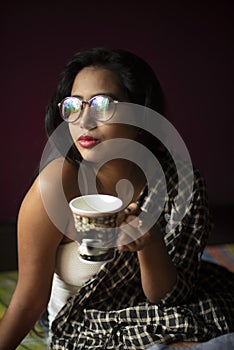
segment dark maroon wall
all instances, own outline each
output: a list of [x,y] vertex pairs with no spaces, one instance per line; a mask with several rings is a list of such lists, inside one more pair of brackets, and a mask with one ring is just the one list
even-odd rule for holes
[[233,1],[145,1],[137,5],[137,1],[100,2],[58,1],[54,3],[40,1],[39,7],[35,2],[13,0],[1,5],[0,15],[1,27],[1,162],[1,220],[16,217],[21,200],[29,185],[39,161],[45,143],[44,122],[44,112],[47,102],[55,87],[59,73],[70,56],[80,49],[96,46],[119,47],[131,50],[149,61],[157,73],[165,93],[168,107],[167,115],[181,134],[191,154],[192,159],[206,177],[210,201],[215,204],[233,203],[234,189],[231,183],[233,179],[233,127],[234,107],[233,90],[234,74]]

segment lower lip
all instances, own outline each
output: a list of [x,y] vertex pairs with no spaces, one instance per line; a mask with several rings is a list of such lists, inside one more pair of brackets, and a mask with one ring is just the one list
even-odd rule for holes
[[90,148],[94,146],[100,142],[97,140],[87,140],[83,139],[85,140],[78,140],[80,146],[84,148]]

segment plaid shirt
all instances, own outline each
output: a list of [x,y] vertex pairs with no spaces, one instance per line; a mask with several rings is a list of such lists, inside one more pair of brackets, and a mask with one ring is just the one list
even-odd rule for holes
[[[115,349],[123,350],[144,349],[156,343],[170,343],[176,341],[204,341],[224,333],[234,331],[234,281],[233,274],[220,266],[205,262],[201,260],[202,255],[211,227],[204,180],[196,169],[190,171],[185,165],[181,182],[183,191],[178,192],[178,176],[171,161],[164,163],[167,186],[166,201],[163,212],[158,221],[164,233],[164,239],[169,254],[178,272],[177,285],[156,305],[149,302],[144,295],[141,284],[140,270],[137,253],[115,251],[116,255],[114,260],[105,264],[95,276],[85,284],[75,296],[71,297],[59,313],[52,325],[51,336],[51,349],[63,350],[86,349],[94,350]],[[191,199],[183,218],[179,221],[176,214],[178,210],[175,205],[175,197],[178,203],[182,203],[192,175],[193,182]],[[158,180],[156,186],[150,190],[150,194],[144,205],[143,210],[153,203],[161,184]]]

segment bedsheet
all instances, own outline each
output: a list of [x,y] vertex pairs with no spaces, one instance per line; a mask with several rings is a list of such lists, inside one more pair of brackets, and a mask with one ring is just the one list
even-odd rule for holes
[[[1,272],[0,275],[0,319],[1,319],[9,303],[14,290],[16,285],[18,275],[16,271],[11,271],[7,272]],[[36,332],[34,331],[32,330],[22,342],[20,346],[17,347],[17,350],[21,350],[25,349],[30,350],[44,350],[47,348],[46,343],[46,339],[45,334],[43,330],[39,324],[36,324],[35,328]],[[36,334],[37,331],[40,335]]]
[[[220,336],[216,338],[210,340],[210,341],[202,343],[190,347],[187,349],[194,350],[233,350],[234,348],[234,333],[228,333],[228,334]],[[183,347],[174,347],[172,344],[171,346],[167,346],[162,344],[157,344],[149,348],[146,349],[149,350],[180,350],[185,348]]]

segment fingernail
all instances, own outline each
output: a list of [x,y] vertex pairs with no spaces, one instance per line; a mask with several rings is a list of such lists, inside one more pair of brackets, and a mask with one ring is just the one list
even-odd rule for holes
[[127,207],[125,210],[125,211],[130,212],[131,212],[131,208]]

